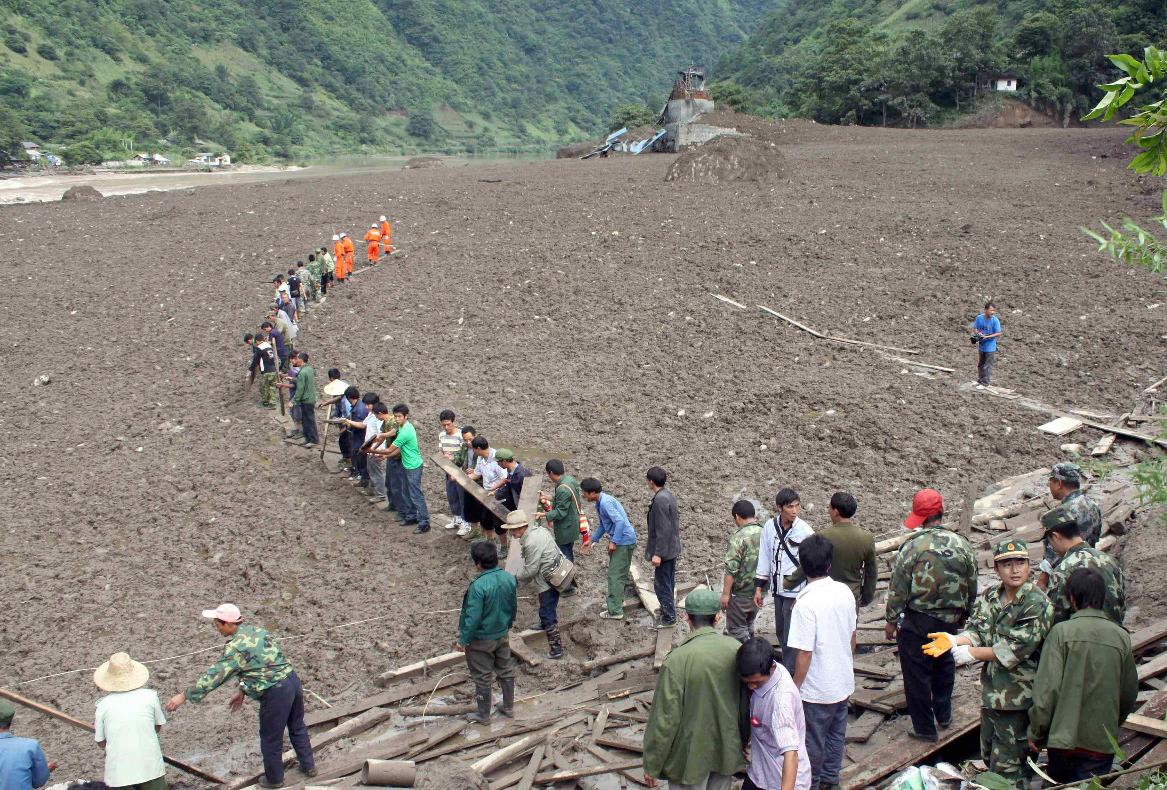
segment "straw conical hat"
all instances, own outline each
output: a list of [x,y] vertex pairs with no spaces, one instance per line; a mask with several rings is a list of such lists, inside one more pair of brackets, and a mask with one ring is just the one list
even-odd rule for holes
[[112,692],[121,692],[133,690],[144,686],[148,680],[150,672],[144,664],[134,660],[126,652],[120,652],[115,654],[106,662],[101,665],[94,673],[94,682],[102,690]]

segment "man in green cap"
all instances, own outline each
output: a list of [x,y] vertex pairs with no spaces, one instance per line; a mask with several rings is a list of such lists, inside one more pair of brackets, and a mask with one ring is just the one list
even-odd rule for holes
[[492,542],[480,541],[472,544],[470,554],[478,573],[464,595],[459,618],[459,635],[454,649],[465,654],[468,667],[475,686],[477,711],[467,716],[471,722],[486,723],[491,719],[491,690],[496,674],[501,685],[503,700],[496,710],[508,719],[513,716],[516,665],[510,649],[508,634],[514,620],[517,605],[515,577],[498,567],[498,551]]
[[1106,595],[1102,610],[1121,626],[1125,615],[1125,583],[1123,571],[1117,560],[1103,552],[1089,546],[1084,541],[1078,521],[1070,510],[1059,507],[1048,512],[1041,518],[1046,540],[1060,558],[1054,568],[1050,578],[1048,594],[1053,607],[1053,621],[1057,623],[1069,619],[1072,614],[1072,607],[1065,591],[1067,580],[1074,570],[1080,567],[1092,567],[1097,569],[1105,581]]
[[15,716],[15,708],[7,699],[0,699],[0,788],[7,790],[30,790],[44,786],[47,782],[51,772],[57,768],[57,762],[47,762],[42,748],[35,739],[14,736],[10,731],[12,722]]
[[656,787],[658,778],[668,779],[670,790],[730,790],[734,782],[733,775],[745,769],[742,747],[748,740],[745,694],[737,675],[736,660],[739,643],[733,638],[719,634],[714,630],[720,615],[720,597],[715,591],[702,587],[690,593],[684,601],[685,615],[691,631],[666,659],[660,671],[643,740],[643,762],[646,785]]
[[1019,788],[1023,788],[1031,777],[1026,760],[1028,712],[1042,644],[1052,624],[1052,606],[1043,592],[1032,582],[1027,542],[1020,540],[1007,540],[999,543],[994,554],[994,567],[1002,583],[985,591],[978,599],[972,617],[960,633],[929,633],[933,641],[924,646],[923,651],[934,659],[950,649],[957,666],[982,661],[981,755],[991,771],[999,774]]
[[1065,588],[1074,612],[1070,619],[1053,626],[1045,641],[1034,683],[1028,730],[1029,746],[1035,752],[1044,744],[1049,754],[1049,774],[1058,783],[1078,783],[1109,772],[1113,761],[1114,743],[1121,725],[1135,707],[1139,682],[1129,634],[1101,611],[1107,593],[1105,580],[1095,568],[1076,568],[1069,577]]
[[[1048,481],[1049,493],[1060,503],[1054,508],[1064,510],[1073,517],[1078,524],[1082,538],[1088,546],[1094,547],[1100,539],[1103,527],[1103,517],[1099,506],[1081,491],[1081,471],[1077,465],[1069,462],[1061,462],[1052,467]],[[1047,539],[1044,543],[1044,552],[1037,583],[1043,590],[1047,590],[1054,567],[1060,562],[1060,558]]]

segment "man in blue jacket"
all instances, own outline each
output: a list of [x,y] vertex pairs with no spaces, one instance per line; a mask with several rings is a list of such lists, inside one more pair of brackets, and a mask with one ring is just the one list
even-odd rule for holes
[[582,480],[580,485],[584,498],[596,506],[599,527],[589,535],[589,545],[597,543],[606,534],[609,538],[609,559],[607,609],[599,615],[605,619],[623,620],[623,601],[633,555],[637,542],[637,536],[621,503],[614,496],[603,492],[600,480],[590,477]]
[[51,773],[57,766],[56,762],[48,763],[43,750],[35,739],[13,736],[9,729],[16,712],[14,706],[6,700],[0,699],[0,790],[31,790],[45,786]]
[[978,315],[974,320],[971,327],[975,335],[973,339],[978,346],[978,372],[977,385],[979,389],[991,385],[991,378],[997,350],[997,338],[1003,333],[1000,321],[996,314],[997,310],[996,306],[991,300],[984,304],[983,313]]
[[478,574],[471,582],[464,596],[459,621],[459,634],[454,649],[465,653],[470,675],[474,682],[477,711],[467,716],[471,722],[484,723],[490,721],[492,688],[495,675],[499,678],[503,699],[497,710],[501,716],[513,717],[516,665],[509,646],[509,632],[514,620],[517,606],[516,579],[498,566],[498,555],[496,545],[488,540],[472,544],[471,552]]

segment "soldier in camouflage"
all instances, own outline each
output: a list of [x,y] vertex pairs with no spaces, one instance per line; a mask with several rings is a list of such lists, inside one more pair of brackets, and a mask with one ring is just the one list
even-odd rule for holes
[[754,624],[759,610],[754,601],[755,575],[758,562],[761,527],[757,519],[754,505],[747,500],[739,500],[732,506],[732,515],[737,527],[730,537],[724,560],[725,569],[720,604],[721,608],[726,614],[726,633],[743,644],[754,637]]
[[1125,615],[1125,582],[1123,570],[1117,560],[1101,551],[1085,544],[1077,519],[1070,510],[1058,507],[1045,514],[1042,519],[1046,542],[1051,545],[1060,558],[1050,578],[1048,593],[1053,607],[1053,623],[1060,623],[1070,618],[1073,612],[1069,599],[1065,592],[1067,580],[1074,570],[1081,567],[1090,567],[1098,569],[1106,584],[1106,596],[1102,608],[1103,612],[1121,626]]
[[[1059,503],[1058,508],[1067,510],[1078,524],[1082,538],[1088,546],[1094,547],[1100,539],[1103,527],[1102,513],[1098,505],[1080,490],[1081,480],[1081,470],[1075,463],[1063,462],[1054,465],[1051,470],[1048,485],[1050,493]],[[1050,576],[1060,559],[1047,539],[1044,543],[1044,552],[1038,584],[1043,589],[1048,589]]]
[[257,783],[261,787],[270,789],[282,786],[284,778],[283,751],[283,733],[286,727],[301,770],[309,777],[318,775],[304,718],[304,708],[301,684],[297,674],[265,629],[243,623],[243,616],[235,605],[227,603],[201,613],[213,621],[220,635],[230,638],[220,659],[200,676],[191,687],[171,698],[165,706],[168,712],[174,712],[188,700],[197,703],[233,676],[239,676],[239,689],[230,700],[231,710],[240,710],[246,696],[259,701],[260,736],[265,778]]
[[974,554],[967,540],[943,526],[943,498],[933,489],[923,489],[914,496],[912,513],[903,521],[906,528],[918,531],[900,549],[894,561],[885,616],[887,639],[897,639],[908,710],[913,722],[911,737],[932,742],[938,741],[937,727],[946,728],[952,721],[951,699],[955,677],[955,663],[949,653],[934,658],[924,654],[922,649],[932,632],[951,631],[963,625],[972,611],[977,592],[977,568]]
[[961,666],[977,661],[983,662],[982,670],[981,753],[990,770],[999,774],[1018,788],[1023,788],[1031,775],[1026,760],[1028,713],[1042,644],[1052,624],[1052,607],[1047,597],[1030,579],[1031,569],[1026,541],[1008,540],[999,543],[994,554],[994,567],[1001,580],[1000,585],[986,591],[978,600],[971,618],[962,632],[929,634],[934,640],[923,648],[926,654],[935,658],[950,650],[956,665]]

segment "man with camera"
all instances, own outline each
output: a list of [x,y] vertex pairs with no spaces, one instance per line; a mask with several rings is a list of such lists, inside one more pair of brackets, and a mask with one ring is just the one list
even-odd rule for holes
[[975,318],[970,327],[974,334],[970,338],[970,343],[978,347],[977,388],[982,389],[991,384],[991,378],[997,350],[997,339],[1002,333],[1001,321],[996,317],[997,310],[996,305],[991,301],[987,301],[984,305],[982,313]]

